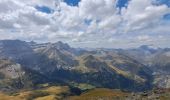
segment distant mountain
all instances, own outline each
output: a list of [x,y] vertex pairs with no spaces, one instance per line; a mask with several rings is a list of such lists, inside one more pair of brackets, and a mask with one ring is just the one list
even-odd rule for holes
[[170,49],[168,48],[153,48],[149,46],[145,45],[144,45],[140,47],[135,49],[126,49],[128,50],[121,49],[116,51],[121,52],[119,53],[123,54],[133,59],[135,59],[139,62],[145,65],[146,66],[147,66],[153,71],[153,75],[155,80],[154,84],[155,84],[162,87],[170,87],[170,82],[168,78],[166,77],[170,77]]
[[152,67],[156,70],[164,71],[170,74],[169,71],[170,73],[170,49],[162,49],[164,50],[160,50],[156,53],[155,54],[152,60]]
[[150,61],[155,53],[157,52],[157,50],[153,48],[150,48],[150,47],[146,45],[143,45],[138,48],[130,49],[120,49],[116,51],[121,52],[119,53],[123,54],[131,58],[136,60],[141,63],[147,66],[152,62]]
[[[45,43],[39,44],[35,42],[26,42],[18,40],[2,40],[0,43],[0,58],[20,65],[20,72],[25,74],[23,75],[26,80],[29,80],[37,85],[45,82],[49,83],[65,85],[72,85],[72,83],[78,83],[76,84],[85,83],[96,87],[115,88],[134,91],[139,91],[146,90],[152,88],[152,79],[153,81],[152,71],[148,68],[146,63],[142,61],[145,57],[145,55],[153,55],[157,51],[155,51],[143,46],[138,49],[127,50],[101,49],[94,49],[90,50],[73,48],[68,45],[68,44],[60,42],[52,43]],[[37,76],[30,79],[29,75],[34,76]],[[11,73],[8,70],[7,73]],[[146,53],[146,51],[149,52],[150,53]],[[140,54],[142,56],[140,59]]]
[[147,66],[151,67],[151,69],[153,69],[155,71],[162,71],[169,72],[169,68],[170,56],[169,58],[170,49],[168,48],[162,49],[164,48],[152,48],[146,45],[142,45],[144,46],[139,46],[141,47],[134,49],[130,49],[124,50],[122,49],[117,51],[133,59],[135,58],[137,61]]

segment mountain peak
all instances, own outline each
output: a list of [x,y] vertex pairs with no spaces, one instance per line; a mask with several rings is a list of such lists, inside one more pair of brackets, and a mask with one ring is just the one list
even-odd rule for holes
[[71,48],[67,43],[64,43],[60,41],[57,42],[52,44],[53,45],[57,48],[61,50],[67,50]]
[[142,45],[138,48],[146,50],[151,48],[148,46],[150,45]]
[[96,58],[92,55],[89,55],[85,57],[85,60],[94,60]]

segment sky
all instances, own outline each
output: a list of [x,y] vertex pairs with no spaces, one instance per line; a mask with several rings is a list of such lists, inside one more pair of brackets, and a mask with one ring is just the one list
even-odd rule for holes
[[170,0],[0,0],[0,40],[9,39],[18,39],[26,41],[33,41],[41,43],[48,42],[53,42],[62,41],[67,43],[74,47],[105,48],[126,48],[137,47],[141,45],[151,45],[157,47],[170,47]]

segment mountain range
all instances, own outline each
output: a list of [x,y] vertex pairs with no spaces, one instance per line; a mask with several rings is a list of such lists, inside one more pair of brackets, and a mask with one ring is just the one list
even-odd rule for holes
[[60,41],[55,43],[45,43],[27,42],[19,40],[1,40],[0,43],[0,90],[5,92],[12,91],[16,91],[22,89],[36,88],[40,86],[38,85],[45,84],[66,85],[71,87],[75,87],[75,84],[85,84],[89,86],[100,88],[120,89],[127,91],[142,91],[149,90],[155,87],[169,88],[170,86],[169,74],[170,70],[170,48],[152,48],[146,45],[133,49],[91,49],[91,50],[83,48],[72,48],[67,44]]

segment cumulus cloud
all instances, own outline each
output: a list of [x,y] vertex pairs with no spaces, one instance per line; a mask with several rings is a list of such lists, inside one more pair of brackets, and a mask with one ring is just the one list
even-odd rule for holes
[[152,0],[133,0],[131,1],[130,1],[128,6],[127,9],[123,9],[122,12],[123,19],[127,22],[126,25],[127,28],[125,29],[128,31],[138,30],[143,29],[151,27],[149,26],[159,25],[161,21],[163,16],[168,13],[170,13],[170,9],[165,5],[161,5],[157,6],[158,5],[153,5],[153,4]]
[[[167,5],[163,4],[157,4],[156,0],[129,0],[128,4],[124,7],[120,9],[117,5],[118,0],[81,0],[77,6],[71,6],[61,0],[14,0],[0,0],[0,39],[20,39],[30,41],[32,40],[42,42],[48,42],[46,41],[54,42],[59,40],[62,41],[67,42],[74,46],[89,47],[125,47],[132,42],[133,46],[142,44],[141,41],[145,41],[145,44],[158,40],[163,45],[169,45],[166,43],[167,37],[170,37],[170,28],[169,30],[170,21],[168,20],[165,21],[164,16],[165,15],[170,13],[170,9]],[[49,13],[42,11],[43,7],[48,8],[48,10],[53,10]],[[37,6],[42,8],[41,10],[37,9]],[[158,37],[158,35],[164,37],[164,39]],[[157,42],[154,43],[157,44]]]

